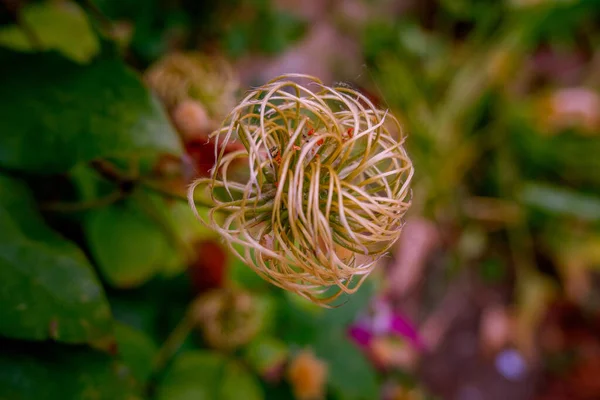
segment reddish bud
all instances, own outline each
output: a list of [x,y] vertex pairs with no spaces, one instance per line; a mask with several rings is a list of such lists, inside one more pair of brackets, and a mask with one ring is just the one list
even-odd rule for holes
[[224,282],[227,263],[227,254],[223,248],[215,240],[207,240],[197,243],[195,246],[197,258],[190,266],[188,272],[193,286],[196,293],[201,293],[211,289],[222,287]]

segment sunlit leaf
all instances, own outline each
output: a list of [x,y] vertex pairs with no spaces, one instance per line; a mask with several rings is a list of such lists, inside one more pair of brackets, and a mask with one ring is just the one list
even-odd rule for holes
[[84,228],[91,252],[102,273],[110,284],[116,287],[134,287],[146,282],[159,272],[165,264],[171,245],[163,229],[152,220],[142,211],[134,201],[129,199],[110,206],[90,211],[84,223]]
[[0,29],[0,46],[4,46],[21,51],[57,50],[73,60],[83,63],[87,62],[99,52],[100,46],[97,38],[85,14],[76,4],[69,1],[31,3],[25,6],[21,12],[21,18],[31,30],[29,36],[20,26],[12,25]]

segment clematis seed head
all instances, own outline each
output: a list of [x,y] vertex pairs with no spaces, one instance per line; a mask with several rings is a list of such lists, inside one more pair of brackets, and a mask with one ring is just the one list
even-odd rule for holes
[[[200,218],[193,200],[200,190],[214,203],[203,222],[219,233],[231,250],[260,276],[278,286],[297,293],[321,305],[327,305],[343,293],[353,293],[400,236],[404,216],[410,205],[410,183],[413,173],[413,166],[403,146],[405,138],[398,120],[388,111],[379,109],[363,94],[349,87],[330,87],[310,76],[292,74],[279,77],[249,92],[226,118],[220,129],[214,132],[216,160],[211,177],[196,180],[190,187],[188,197],[197,217]],[[244,148],[227,154],[221,149],[233,142],[240,142]],[[230,167],[235,164],[247,166],[244,174]]]

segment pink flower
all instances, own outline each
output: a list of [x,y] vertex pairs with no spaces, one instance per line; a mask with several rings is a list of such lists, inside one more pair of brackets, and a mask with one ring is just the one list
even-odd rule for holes
[[352,340],[361,347],[365,349],[369,347],[375,337],[384,336],[398,336],[404,338],[414,347],[419,350],[424,350],[425,347],[415,325],[406,317],[402,314],[393,310],[391,306],[387,300],[381,298],[375,300],[367,312],[358,318],[356,322],[349,327],[348,333]]

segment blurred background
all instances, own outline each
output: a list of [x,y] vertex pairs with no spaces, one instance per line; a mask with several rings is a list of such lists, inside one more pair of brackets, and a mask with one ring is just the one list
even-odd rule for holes
[[[0,0],[1,98],[0,203],[16,232],[2,239],[0,299],[6,305],[0,328],[0,398],[155,399],[448,400],[600,400],[600,55],[600,1],[594,0],[146,0]],[[208,137],[247,89],[290,71],[314,75],[327,84],[351,85],[400,119],[414,166],[413,201],[400,242],[358,293],[344,298],[340,307],[326,310],[268,284],[229,254],[217,238],[195,220],[185,200],[185,187],[194,177],[205,176],[214,161],[214,145]],[[67,244],[86,272],[63,263]],[[23,255],[33,242],[46,257],[31,261]]]

